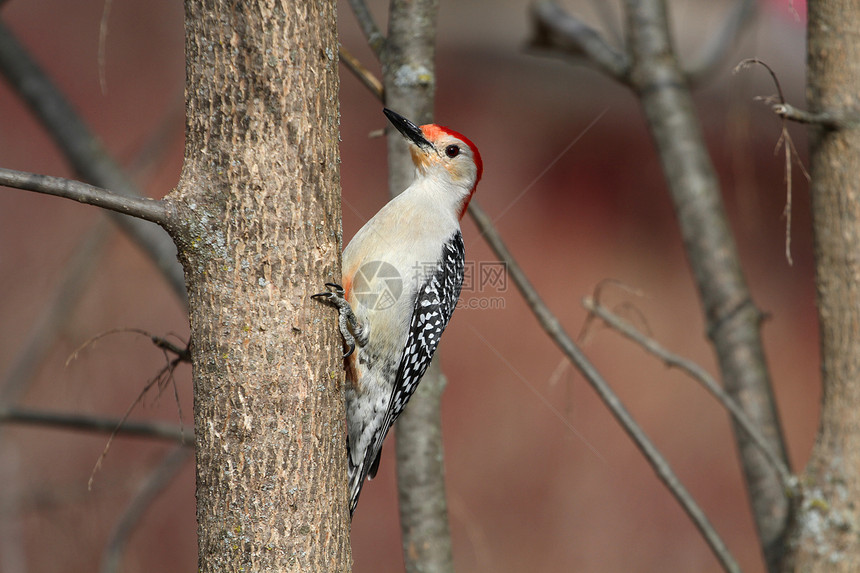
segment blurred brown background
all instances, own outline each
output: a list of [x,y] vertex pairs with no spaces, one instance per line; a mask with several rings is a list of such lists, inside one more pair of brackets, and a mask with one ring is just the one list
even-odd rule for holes
[[[486,172],[476,195],[547,302],[571,334],[579,333],[587,315],[579,303],[602,279],[614,278],[646,293],[642,299],[610,287],[602,295],[609,306],[636,305],[628,315],[665,345],[716,372],[661,172],[634,97],[594,71],[528,53],[528,2],[441,2],[438,42],[437,120],[467,134],[481,148]],[[447,477],[456,568],[463,572],[646,571],[719,571],[718,565],[698,533],[581,377],[567,366],[510,284],[482,281],[477,273],[440,347],[449,383],[443,403]],[[774,151],[781,125],[755,97],[775,92],[761,68],[731,76],[730,69],[744,57],[761,57],[777,71],[790,101],[802,105],[804,60],[803,2],[762,1],[758,18],[717,73],[696,90],[699,113],[721,181],[754,299],[769,316],[763,332],[794,469],[803,468],[815,436],[818,402],[817,335],[806,185],[796,166],[793,172],[792,267],[784,258],[784,160]],[[100,89],[98,47],[103,0],[9,0],[0,13],[116,156],[153,198],[163,196],[177,179],[182,160],[183,18],[181,2],[124,0],[111,3],[104,68],[106,91]],[[127,502],[170,446],[143,439],[117,438],[88,492],[89,473],[106,443],[106,436],[3,425],[0,435],[0,572],[94,571],[106,541]],[[67,357],[86,340],[113,328],[134,328],[186,338],[188,330],[181,306],[147,259],[118,232],[112,229],[83,293],[20,400],[27,407],[119,417],[165,360],[147,339],[127,333],[103,338],[66,366]],[[763,571],[726,414],[700,387],[606,329],[596,328],[584,348],[673,465],[746,571]],[[5,188],[0,190],[0,376],[7,376],[81,244],[104,215],[90,206]],[[344,238],[348,239],[387,199],[385,142],[367,136],[385,126],[379,103],[344,69],[341,83]],[[124,555],[123,571],[192,571],[196,566],[192,463],[148,510]],[[394,478],[393,442],[389,441],[378,478],[365,487],[352,531],[355,572],[402,571]],[[0,83],[0,166],[63,176],[74,176],[39,124],[5,84]],[[670,1],[681,54],[692,57],[709,40],[729,2]],[[179,421],[172,387],[159,396],[148,394],[131,418]],[[346,2],[340,2],[341,42],[376,71]],[[494,259],[470,220],[463,221],[467,255],[476,272]],[[191,423],[190,371],[184,365],[175,378],[185,426]],[[567,1],[567,8],[599,26],[592,2]],[[369,4],[383,25],[386,2]],[[803,156],[805,133],[790,129]]]

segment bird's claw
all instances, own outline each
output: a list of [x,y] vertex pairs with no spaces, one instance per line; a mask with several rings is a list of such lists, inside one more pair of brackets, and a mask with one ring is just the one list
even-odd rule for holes
[[343,338],[348,348],[342,357],[347,358],[352,355],[356,347],[356,336],[359,340],[359,344],[364,345],[367,341],[367,332],[359,323],[349,303],[344,297],[345,291],[341,285],[334,283],[325,283],[326,288],[333,289],[311,295],[311,299],[319,299],[338,308],[339,320],[339,327]]
[[339,298],[343,299],[345,292],[342,286],[338,284],[334,283],[325,283],[324,287],[325,286],[329,288],[334,289],[333,291],[326,291],[314,294],[309,298],[316,299],[318,298],[323,299],[332,299]]

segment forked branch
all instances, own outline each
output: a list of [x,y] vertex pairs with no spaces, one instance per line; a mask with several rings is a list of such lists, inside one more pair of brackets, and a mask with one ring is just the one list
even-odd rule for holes
[[[706,147],[689,88],[689,79],[679,63],[670,31],[667,3],[660,0],[623,0],[626,25],[625,51],[631,67],[623,79],[638,97],[659,155],[676,212],[687,256],[703,307],[707,330],[719,362],[724,386],[783,459],[787,461],[787,453],[773,397],[760,329],[762,314],[752,301],[722,201],[718,179]],[[756,523],[769,569],[774,571],[783,546],[783,536],[788,518],[788,502],[779,477],[743,429],[735,425],[735,435]]]
[[569,56],[582,58],[583,62],[596,68],[619,81],[624,82],[630,66],[629,56],[607,43],[599,32],[579,19],[573,16],[550,0],[546,0],[534,4],[531,9],[531,15],[533,22],[533,36],[529,43],[531,48],[554,51]]
[[742,61],[732,70],[736,73],[756,65],[762,66],[767,70],[773,81],[777,92],[777,96],[758,97],[757,99],[770,105],[773,112],[783,119],[809,125],[818,125],[827,129],[837,129],[856,126],[860,121],[860,110],[850,108],[846,109],[828,110],[813,112],[797,108],[786,101],[779,79],[774,70],[765,62],[757,58],[749,58]]
[[[792,164],[795,159],[808,182],[810,177],[800,158],[787,127],[788,120],[799,121],[803,123],[816,123],[828,128],[836,128],[845,118],[838,120],[830,114],[812,114],[796,108],[787,103],[778,77],[773,69],[765,62],[756,58],[742,60],[733,70],[735,74],[756,64],[765,68],[771,76],[777,91],[777,96],[771,96],[756,98],[771,105],[773,112],[782,119],[781,132],[775,147],[775,154],[781,146],[784,150],[786,194],[786,200],[783,214],[786,222],[785,233],[785,255],[789,266],[793,264],[791,252],[792,194]],[[831,119],[834,123],[828,123]]]
[[505,263],[508,276],[512,280],[531,309],[541,326],[564,354],[576,367],[595,391],[646,459],[660,479],[691,519],[725,570],[729,572],[740,572],[739,566],[704,513],[680,481],[666,460],[629,413],[604,378],[565,331],[558,320],[545,304],[502,240],[489,217],[473,199],[469,206],[469,212],[481,233],[500,261]]
[[596,298],[588,297],[583,300],[583,305],[589,312],[598,317],[608,326],[639,345],[646,351],[660,359],[668,366],[678,368],[700,383],[714,398],[722,404],[735,420],[749,435],[778,473],[786,492],[797,490],[798,482],[783,461],[773,450],[771,446],[733,399],[722,389],[717,381],[701,366],[670,351],[658,343],[654,338],[647,336],[604,306],[599,303]]

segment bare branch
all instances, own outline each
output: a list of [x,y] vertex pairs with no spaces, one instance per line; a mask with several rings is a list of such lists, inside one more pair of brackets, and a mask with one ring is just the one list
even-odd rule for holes
[[[628,45],[633,63],[630,85],[639,98],[659,155],[677,217],[687,256],[702,303],[708,333],[715,350],[725,388],[784,460],[789,460],[776,408],[760,329],[762,314],[752,300],[726,213],[717,176],[706,147],[689,88],[674,51],[670,33],[666,2],[659,0],[624,0],[627,23]],[[789,504],[778,475],[745,431],[733,424],[747,490],[768,566],[771,570],[782,551]]]
[[377,56],[381,58],[383,50],[385,49],[386,39],[381,33],[372,16],[364,0],[349,0],[350,5],[369,46]]
[[[141,197],[142,194],[105,150],[101,142],[94,136],[63,95],[6,26],[0,20],[0,72],[44,126],[80,178],[93,184],[126,195]],[[115,222],[153,261],[182,301],[187,301],[183,271],[177,260],[175,244],[165,231],[142,220],[113,213],[109,213]]]
[[[141,402],[143,398],[150,389],[156,386],[161,390],[169,383],[173,381],[173,374],[175,369],[182,360],[182,358],[167,359],[165,354],[166,363],[153,378],[147,382],[137,396],[128,407],[120,420],[113,433],[109,437],[104,448],[93,467],[88,483],[88,488],[91,490],[95,475],[99,470],[110,449],[114,438],[137,404]],[[184,428],[180,427],[180,432],[184,434]]]
[[719,29],[715,32],[698,57],[686,70],[686,76],[691,83],[696,83],[713,75],[714,71],[726,60],[730,51],[736,47],[739,38],[754,19],[757,13],[757,3],[753,0],[736,0]]
[[113,530],[102,556],[101,573],[114,573],[119,571],[123,553],[130,537],[142,517],[157,497],[169,484],[176,476],[191,454],[191,449],[180,447],[172,450],[150,474],[140,487],[125,510],[122,517]]
[[684,358],[664,348],[653,338],[645,335],[605,307],[601,305],[594,299],[588,297],[583,300],[583,306],[592,314],[600,318],[610,327],[639,345],[645,350],[663,361],[667,366],[679,368],[700,383],[713,397],[717,399],[736,421],[750,436],[780,476],[786,492],[797,490],[798,482],[764,437],[755,427],[738,405],[706,370],[694,362]]
[[145,198],[121,195],[105,189],[77,181],[62,178],[0,168],[0,185],[67,198],[152,222],[164,226],[167,222],[167,210],[164,201]]
[[[438,10],[438,0],[391,0],[389,9],[388,44],[382,59],[383,80],[385,91],[385,105],[420,125],[433,122],[436,80],[435,67],[436,41],[436,17]],[[389,171],[389,190],[393,196],[406,189],[412,181],[414,174],[414,166],[406,141],[401,137],[388,137]]]
[[183,432],[177,425],[154,421],[144,422],[99,417],[79,414],[52,412],[20,408],[5,408],[0,410],[0,424],[17,424],[35,426],[65,430],[74,430],[101,433],[129,437],[142,437],[163,440],[180,443],[188,447],[194,447],[194,435],[187,431]]
[[579,370],[644,456],[655,472],[694,523],[725,570],[731,572],[740,572],[740,568],[726,546],[701,509],[680,481],[666,460],[638,425],[602,376],[565,331],[558,320],[547,307],[501,239],[490,218],[473,199],[468,210],[481,233],[500,261],[505,262],[508,275],[513,281],[542,327],[561,350]]
[[[453,571],[453,560],[444,477],[444,451],[442,445],[441,414],[441,397],[447,381],[439,366],[439,356],[437,352],[410,401],[409,407],[400,415],[394,429],[397,435],[396,457],[398,494],[405,570],[409,573],[424,571],[441,573]],[[385,104],[420,124],[432,122],[435,86],[435,43],[438,0],[391,0],[389,7],[389,26],[385,49],[380,53],[383,72]],[[400,137],[388,137],[389,189],[392,196],[402,192],[411,181],[414,168],[407,146]],[[405,80],[402,72],[405,68],[412,71]]]
[[786,186],[786,200],[783,212],[785,220],[785,253],[786,259],[789,265],[793,265],[793,259],[791,253],[791,233],[792,211],[792,157],[791,153],[794,148],[793,142],[783,122],[782,132],[777,144],[777,150],[782,143],[784,150],[784,159],[785,173],[784,177]]
[[605,0],[590,0],[590,4],[597,14],[598,18],[601,22],[606,33],[611,38],[609,39],[618,45],[622,45],[624,40],[620,20],[614,9],[613,2],[608,2]]
[[[789,265],[793,264],[791,253],[792,190],[792,158],[796,159],[801,170],[808,182],[810,177],[801,160],[794,145],[793,140],[787,128],[787,121],[793,113],[798,117],[805,116],[809,123],[818,123],[825,125],[823,121],[814,121],[809,112],[802,112],[786,103],[785,98],[778,77],[772,68],[766,63],[758,59],[753,58],[741,61],[734,69],[734,73],[757,64],[765,68],[769,73],[777,90],[777,98],[772,97],[758,98],[770,104],[774,112],[782,118],[781,133],[775,148],[775,153],[783,146],[785,161],[786,202],[783,213],[786,221],[785,238],[785,255]],[[836,123],[827,127],[836,127]],[[819,119],[821,119],[824,114],[820,114]],[[773,102],[778,98],[778,103]]]
[[544,49],[575,57],[582,57],[587,63],[620,82],[625,82],[630,65],[628,56],[608,44],[597,31],[566,11],[551,0],[543,0],[533,5],[531,9],[533,36],[529,45],[533,48]]
[[860,110],[855,109],[841,110],[830,110],[818,112],[811,112],[797,108],[787,102],[775,71],[765,62],[757,58],[749,58],[741,61],[734,69],[734,74],[756,65],[764,67],[771,77],[777,90],[777,96],[760,97],[755,99],[763,101],[771,106],[772,111],[783,119],[809,125],[817,125],[830,129],[836,129],[852,127],[860,123]]
[[762,66],[767,70],[773,81],[777,92],[778,101],[782,104],[785,104],[786,100],[780,83],[778,77],[773,69],[765,62],[757,58],[747,58],[738,63],[733,70],[735,74],[752,67],[756,65]]
[[341,44],[339,44],[339,52],[340,60],[361,82],[380,101],[384,101],[384,89],[382,83],[350,52]]
[[781,132],[774,150],[775,155],[781,146],[784,152],[784,178],[786,186],[786,200],[783,215],[786,221],[785,232],[785,255],[789,265],[793,265],[793,260],[791,254],[791,233],[792,211],[792,159],[796,160],[805,178],[810,182],[810,176],[803,164],[800,158],[787,127],[786,120],[783,118]]
[[127,333],[135,334],[149,338],[154,346],[164,351],[170,352],[176,356],[178,362],[191,362],[189,346],[187,343],[180,347],[172,343],[164,337],[154,335],[145,330],[137,328],[115,328],[100,333],[87,340],[73,351],[66,360],[66,367],[73,361],[77,360],[80,353],[87,348],[94,345],[98,341],[103,338],[116,334]]
[[797,108],[788,103],[772,104],[772,110],[779,116],[785,119],[796,122],[811,125],[819,125],[823,127],[834,129],[852,126],[860,122],[860,114],[855,113],[847,114],[827,111],[815,113]]
[[[403,551],[406,571],[453,571],[453,561],[444,482],[444,454],[441,429],[441,397],[448,382],[439,365],[438,351],[410,402],[410,407],[401,414],[396,424],[397,441],[396,458]],[[410,17],[400,2],[393,2],[389,19],[392,30],[388,44],[397,48],[396,54],[405,61],[432,69],[435,37],[436,1],[415,3],[406,9],[414,9],[421,18]],[[381,102],[394,106],[401,112],[420,122],[429,121],[433,106],[433,89],[425,85],[394,85],[393,74],[387,73],[384,80],[395,89],[389,91],[341,45],[341,60]],[[396,193],[405,189],[404,180],[411,170],[410,155],[396,152],[405,150],[390,147],[389,191]],[[398,69],[393,56],[388,52],[385,67],[390,70]],[[397,137],[389,143],[402,145]]]
[[[161,349],[164,355],[165,364],[152,379],[147,382],[137,397],[129,406],[120,422],[121,425],[131,413],[134,408],[151,388],[157,385],[159,389],[159,395],[168,384],[172,385],[180,421],[182,421],[182,410],[174,375],[175,368],[182,362],[191,363],[189,345],[179,347],[170,342],[166,338],[155,336],[144,330],[132,328],[130,329],[112,329],[91,338],[71,353],[66,362],[66,366],[78,357],[82,351],[104,337],[123,332],[132,333],[148,337],[155,346]],[[91,488],[93,477],[100,467],[110,448],[114,435],[112,434],[106,444],[92,471],[89,482]],[[169,357],[168,353],[175,354],[174,358]],[[180,426],[180,432],[184,428]]]

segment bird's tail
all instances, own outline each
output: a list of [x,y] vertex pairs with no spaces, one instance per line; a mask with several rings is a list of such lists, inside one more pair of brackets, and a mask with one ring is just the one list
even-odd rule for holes
[[350,456],[348,459],[348,476],[349,498],[349,506],[350,516],[353,516],[363,484],[365,476],[360,465],[354,464]]
[[349,509],[352,518],[365,479],[373,479],[376,475],[380,463],[382,448],[381,440],[374,440],[375,447],[366,451],[361,464],[354,464],[350,451],[347,457],[348,463]]

